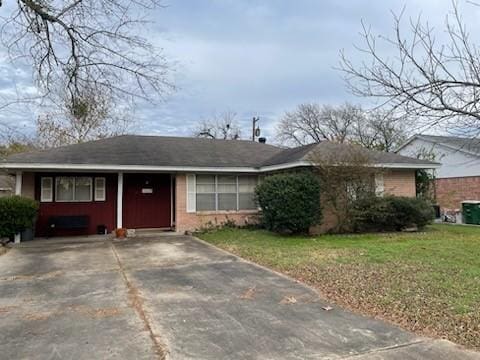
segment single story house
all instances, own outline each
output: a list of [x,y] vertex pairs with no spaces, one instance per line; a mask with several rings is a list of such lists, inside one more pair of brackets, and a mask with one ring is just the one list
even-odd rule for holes
[[[139,229],[151,228],[160,229],[174,229],[181,232],[198,229],[209,224],[220,224],[228,220],[241,224],[255,221],[259,210],[254,200],[254,189],[260,177],[276,172],[313,166],[308,155],[314,152],[335,154],[344,145],[325,142],[289,149],[258,142],[237,140],[219,140],[196,138],[126,135],[51,149],[12,155],[2,162],[0,166],[16,176],[16,193],[38,200],[40,207],[36,227],[36,236],[48,236],[51,230],[52,218],[82,216],[90,219],[83,229],[56,229],[55,235],[92,234],[105,231],[110,232],[116,228]],[[437,167],[435,163],[390,153],[371,151],[374,164],[385,169],[385,173],[374,182],[383,193],[415,197],[415,169]]]
[[419,154],[426,154],[433,155],[435,161],[441,162],[441,166],[435,170],[435,193],[436,201],[443,211],[461,209],[461,205],[462,201],[471,200],[480,200],[480,139],[456,137],[450,136],[438,136],[418,134],[407,140],[396,152],[402,155],[415,157]]

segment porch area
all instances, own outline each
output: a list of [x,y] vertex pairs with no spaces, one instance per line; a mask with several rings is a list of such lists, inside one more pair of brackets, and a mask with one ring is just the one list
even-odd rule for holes
[[[41,172],[36,173],[22,172],[16,174],[16,194],[26,196],[35,199],[40,204],[34,230],[35,237],[47,238],[69,236],[102,235],[111,234],[116,228],[139,229],[157,232],[175,230],[175,175],[167,173],[128,173],[120,172],[116,173],[84,172]],[[16,236],[16,242],[22,240],[20,236]]]

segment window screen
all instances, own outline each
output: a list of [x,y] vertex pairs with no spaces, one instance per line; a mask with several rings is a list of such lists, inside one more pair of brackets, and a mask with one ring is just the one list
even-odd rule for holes
[[41,191],[40,200],[43,202],[49,202],[53,201],[53,178],[51,177],[42,177],[41,180]]
[[237,210],[237,180],[236,176],[230,176],[219,175],[217,178],[218,207],[218,210]]
[[106,199],[106,179],[103,177],[97,177],[99,178],[95,178],[95,195],[94,197],[95,201],[105,201]]
[[74,199],[74,178],[72,177],[57,177],[56,180],[56,201],[62,202],[69,201],[73,201]]
[[258,207],[255,201],[255,188],[257,184],[257,176],[238,176],[239,200],[239,210],[250,210],[257,209]]
[[216,210],[216,192],[215,190],[216,186],[215,175],[196,175],[196,210],[201,211]]
[[92,178],[88,177],[76,177],[75,179],[75,183],[74,200],[77,201],[91,201],[92,199]]

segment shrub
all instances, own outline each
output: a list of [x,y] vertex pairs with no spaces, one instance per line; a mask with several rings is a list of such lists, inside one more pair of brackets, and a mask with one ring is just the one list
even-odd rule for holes
[[353,205],[353,222],[356,231],[399,231],[405,228],[415,226],[420,229],[432,221],[434,217],[433,209],[430,203],[426,200],[414,198],[389,196],[381,197],[372,196],[356,200]]
[[0,198],[0,238],[5,237],[9,238],[25,229],[33,227],[33,223],[38,209],[37,201],[19,196],[11,196]]
[[317,177],[310,172],[299,172],[301,173],[279,174],[266,177],[263,182],[258,185],[256,189],[256,195],[259,205],[262,210],[262,223],[267,229],[278,232],[306,233],[312,225],[318,224],[321,219],[320,194],[320,186]]

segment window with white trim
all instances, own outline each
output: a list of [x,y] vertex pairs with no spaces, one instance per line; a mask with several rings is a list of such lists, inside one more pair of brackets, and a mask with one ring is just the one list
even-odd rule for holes
[[95,187],[94,200],[97,201],[105,201],[106,199],[106,181],[105,177],[96,177],[95,180]]
[[[257,176],[243,175],[239,176],[231,175],[195,175],[195,198],[196,202],[195,211],[199,211],[254,210],[258,209],[255,199],[254,191],[258,181]],[[190,197],[192,193],[190,188],[187,192],[187,207],[194,207]],[[193,185],[193,180],[191,177],[187,179],[187,189]]]
[[41,188],[40,201],[43,202],[52,202],[53,200],[53,178],[51,177],[42,177],[41,180]]
[[92,177],[56,177],[56,190],[55,192],[56,196],[55,200],[58,202],[87,202],[92,201]]

